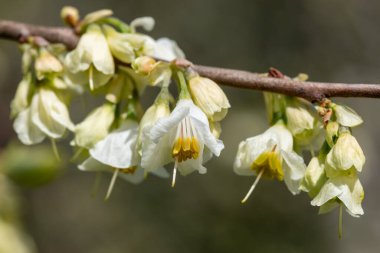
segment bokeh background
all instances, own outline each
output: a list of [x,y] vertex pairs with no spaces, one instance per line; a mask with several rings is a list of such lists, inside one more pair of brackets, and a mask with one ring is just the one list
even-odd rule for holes
[[[347,253],[366,252],[379,252],[380,242],[379,161],[380,137],[379,133],[380,121],[379,117],[380,100],[357,98],[335,100],[352,106],[364,119],[366,123],[354,131],[367,157],[367,162],[361,178],[366,194],[363,204],[365,215],[359,219],[344,215],[344,233],[342,241],[337,236],[338,210],[326,215],[318,215],[318,209],[310,206],[308,197],[304,194],[293,197],[283,183],[262,180],[247,204],[242,206],[239,202],[252,183],[252,179],[235,175],[231,170],[238,143],[243,139],[261,133],[267,126],[261,92],[224,88],[233,106],[223,124],[222,138],[225,144],[222,156],[208,163],[209,173],[203,176],[195,174],[178,178],[176,189],[170,189],[170,181],[150,177],[142,185],[134,186],[119,179],[109,202],[102,201],[110,178],[104,175],[97,197],[90,197],[95,175],[78,171],[73,164],[67,163],[65,172],[54,182],[38,188],[14,188],[19,194],[21,215],[25,229],[34,240],[39,253],[89,252],[93,253],[158,252],[209,252],[343,252]],[[203,0],[179,1],[117,0],[99,1],[0,0],[0,18],[49,25],[61,25],[59,14],[62,5],[75,5],[83,14],[102,8],[113,9],[116,16],[126,21],[142,16],[154,16],[157,25],[151,35],[156,38],[166,36],[175,39],[191,61],[200,64],[264,72],[272,65],[292,77],[303,71],[310,75],[311,80],[351,82],[380,83],[379,31],[380,15],[380,2],[355,0],[234,0],[207,1]],[[15,137],[9,117],[9,105],[20,77],[20,53],[16,43],[0,40],[0,145],[4,149]],[[145,106],[150,104],[155,92],[149,92],[144,99]],[[77,123],[81,116],[74,115]]]

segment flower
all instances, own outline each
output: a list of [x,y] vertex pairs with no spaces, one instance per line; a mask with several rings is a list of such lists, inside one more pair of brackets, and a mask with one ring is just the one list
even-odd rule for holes
[[75,50],[68,53],[65,59],[65,65],[68,70],[67,74],[73,83],[80,84],[89,83],[90,87],[92,90],[101,86],[107,83],[114,73],[115,68],[114,61],[105,37],[102,32],[101,28],[97,25],[93,24],[87,28],[86,33],[83,34]]
[[355,169],[351,169],[337,172],[327,170],[328,179],[321,189],[318,194],[310,203],[314,206],[321,206],[321,212],[324,213],[330,211],[340,203],[344,204],[348,213],[353,216],[357,217],[364,214],[364,212],[361,206],[361,203],[364,198],[364,191],[362,186],[357,176],[357,173]]
[[152,106],[147,109],[142,118],[140,122],[140,124],[138,136],[138,150],[140,155],[142,155],[142,143],[144,142],[148,142],[149,140],[150,139],[142,141],[146,136],[143,131],[149,131],[146,129],[150,129],[159,119],[167,117],[170,115],[170,109],[169,105],[170,95],[169,91],[167,87],[163,87],[160,92]]
[[63,71],[63,67],[60,61],[48,51],[45,49],[41,49],[39,55],[36,59],[35,63],[35,67],[36,75],[39,80],[41,80],[46,77],[46,75],[54,73],[59,73]]
[[286,103],[285,112],[286,117],[287,121],[287,126],[290,131],[294,137],[297,144],[302,146],[309,145],[315,138],[318,134],[320,132],[321,126],[320,122],[318,120],[318,116],[316,112],[313,108],[311,104],[299,98],[288,98]]
[[16,116],[21,112],[26,109],[29,105],[33,87],[32,79],[31,75],[26,75],[21,81],[18,86],[14,97],[11,103],[11,116],[12,118]]
[[317,158],[318,157],[313,157],[310,161],[306,169],[304,178],[301,185],[301,190],[308,192],[309,196],[313,198],[319,193],[321,188],[323,185],[327,180],[327,178],[325,172],[325,167],[324,162]]
[[207,170],[203,165],[206,159],[204,155],[207,147],[214,155],[218,156],[224,147],[223,143],[212,135],[206,115],[189,99],[180,99],[169,117],[165,117],[158,120],[152,128],[144,132],[146,142],[143,142],[143,149],[141,166],[148,171],[152,171],[170,162],[174,161],[173,180],[172,185],[174,186],[177,168],[182,175],[189,174],[196,170],[203,175]]
[[70,119],[68,109],[64,103],[57,95],[54,91],[46,87],[40,87],[33,96],[30,107],[27,108],[20,112],[16,118],[13,126],[21,142],[27,145],[35,144],[43,141],[46,135],[47,136],[53,139],[57,139],[62,137],[67,129],[73,131],[74,126]]
[[226,96],[221,88],[213,81],[207,78],[202,77],[198,76],[194,76],[189,79],[189,88],[195,103],[208,117],[214,121],[221,121],[225,117],[230,106],[229,102]]
[[75,131],[75,136],[74,141],[75,145],[89,149],[90,149],[98,142],[107,136],[110,128],[115,118],[115,105],[108,103],[106,103],[101,106],[93,110],[82,122],[75,126],[74,133]]
[[344,132],[340,134],[336,143],[332,148],[327,155],[326,160],[326,165],[331,168],[335,170],[348,170],[354,168],[360,172],[365,162],[365,157],[361,148],[355,138],[348,132]]
[[276,179],[280,181],[285,180],[285,183],[292,194],[298,194],[300,191],[300,185],[305,173],[306,166],[303,161],[302,157],[293,151],[293,139],[291,134],[287,128],[280,122],[271,127],[262,134],[247,139],[240,143],[234,164],[234,171],[239,175],[248,176],[257,175],[257,179],[242,202],[245,202],[251,193],[253,189],[262,176],[272,179]]
[[153,54],[154,50],[155,43],[153,39],[148,36],[142,34],[134,33],[120,33],[110,26],[104,26],[104,29],[109,47],[111,51],[113,56],[119,60],[125,63],[132,63],[138,55],[143,55],[141,56]]

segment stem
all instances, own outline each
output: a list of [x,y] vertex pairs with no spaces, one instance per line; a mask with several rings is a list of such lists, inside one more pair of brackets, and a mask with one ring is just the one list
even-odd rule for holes
[[342,239],[342,227],[343,211],[343,207],[342,203],[340,203],[339,212],[339,222],[338,233],[339,239]]
[[[312,102],[320,101],[329,97],[363,97],[380,98],[380,85],[372,84],[357,84],[335,83],[313,82],[305,82],[284,78],[276,78],[264,77],[258,74],[245,71],[197,65],[192,65],[188,68],[203,76],[211,79],[220,84],[231,86],[236,88],[240,88],[267,91],[284,94],[290,96],[301,97]],[[12,21],[0,20],[0,38],[11,39],[9,40],[19,41],[26,36],[39,36],[44,38],[51,43],[61,43],[65,45],[70,49],[74,49],[80,38],[72,29],[60,27],[51,27],[39,26]]]
[[61,160],[58,149],[56,143],[56,141],[52,138],[51,137],[51,141],[53,152],[55,156],[58,161],[62,161]]
[[104,200],[106,200],[104,201],[108,200],[111,194],[113,189],[118,175],[119,169],[115,169],[115,170],[112,177],[109,187],[107,191],[107,193]]

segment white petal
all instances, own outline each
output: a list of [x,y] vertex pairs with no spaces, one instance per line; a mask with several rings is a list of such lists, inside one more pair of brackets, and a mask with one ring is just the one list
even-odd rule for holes
[[265,133],[270,133],[275,137],[273,137],[276,143],[280,149],[285,151],[289,152],[293,150],[293,138],[289,130],[282,124],[276,124],[269,128]]
[[142,151],[141,166],[149,172],[153,172],[165,165],[173,161],[173,159],[171,156],[171,152],[172,148],[169,139],[168,135],[163,136],[158,143],[155,143],[146,135],[150,132],[148,127],[143,134],[142,147]]
[[179,58],[185,58],[185,56],[183,52],[178,46],[176,42],[170,39],[166,38],[161,38],[156,41],[156,44],[154,52],[152,56],[155,58],[167,61],[171,61],[176,59]]
[[129,168],[137,165],[137,152],[136,147],[138,128],[138,124],[133,121],[129,120],[124,123],[122,127],[112,132],[102,140],[95,144],[95,145],[90,151],[91,156],[95,159],[107,165],[117,168]]
[[21,142],[26,145],[30,145],[40,143],[43,141],[46,135],[41,131],[39,129],[32,121],[31,119],[30,108],[27,108],[27,109],[19,113],[14,122],[13,126]]
[[119,173],[118,175],[125,180],[129,182],[134,184],[138,184],[144,181],[145,177],[144,169],[140,168],[138,168],[135,172],[131,174],[132,173]]
[[90,156],[90,157],[83,162],[79,165],[78,164],[78,169],[82,171],[86,171],[93,172],[101,171],[112,172],[112,168],[111,167],[101,163],[96,160]]
[[300,193],[300,186],[301,182],[305,175],[306,167],[305,162],[304,164],[303,158],[294,152],[288,152],[282,151],[281,153],[284,160],[283,166],[284,170],[284,177],[285,183],[291,193],[296,194]]
[[142,27],[144,30],[149,31],[153,30],[155,24],[155,20],[151,17],[147,16],[148,17],[140,17],[133,20],[130,24],[131,28],[136,29],[136,27]]
[[351,127],[355,127],[363,123],[363,121],[362,119],[354,110],[347,106],[336,105],[333,107],[337,120],[337,122],[344,126]]

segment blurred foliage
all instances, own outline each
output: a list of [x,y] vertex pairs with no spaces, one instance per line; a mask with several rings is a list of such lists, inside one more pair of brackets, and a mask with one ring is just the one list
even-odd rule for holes
[[0,159],[0,172],[2,172],[20,186],[33,187],[40,186],[51,182],[55,179],[62,173],[65,163],[57,160],[52,150],[52,148],[47,145],[41,145],[30,147],[21,144],[11,143],[2,153]]

